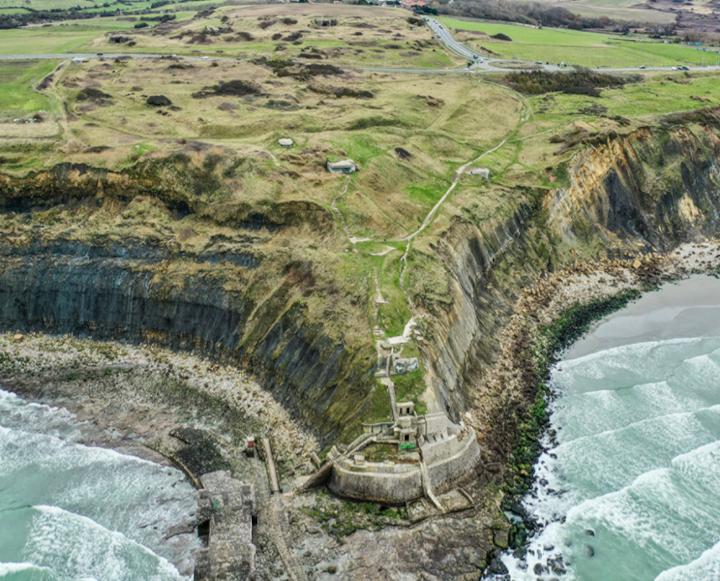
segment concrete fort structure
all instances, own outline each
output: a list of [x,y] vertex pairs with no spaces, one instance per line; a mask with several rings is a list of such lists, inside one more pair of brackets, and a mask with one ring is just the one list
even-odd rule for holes
[[468,427],[454,423],[442,412],[424,415],[416,415],[413,402],[397,402],[396,407],[396,422],[364,425],[364,433],[345,449],[333,448],[328,456],[333,465],[328,486],[335,494],[352,499],[392,504],[401,504],[426,496],[437,508],[442,509],[435,495],[452,489],[473,476],[480,461],[480,450],[474,431]]

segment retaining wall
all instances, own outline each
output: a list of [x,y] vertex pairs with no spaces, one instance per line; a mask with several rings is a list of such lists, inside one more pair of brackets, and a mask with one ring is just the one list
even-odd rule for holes
[[[423,497],[422,477],[419,464],[378,463],[367,462],[359,466],[347,459],[341,459],[333,464],[329,487],[337,495],[358,500],[370,501],[394,504],[400,504]],[[480,460],[480,448],[474,433],[469,429],[463,439],[453,436],[439,442],[423,446],[422,450],[425,460],[432,489],[435,493],[447,491],[460,482],[468,479],[473,475]]]
[[423,493],[419,464],[408,464],[368,463],[363,466],[356,466],[347,460],[334,463],[329,488],[337,495],[358,500],[370,501],[394,504],[401,504],[421,497]]

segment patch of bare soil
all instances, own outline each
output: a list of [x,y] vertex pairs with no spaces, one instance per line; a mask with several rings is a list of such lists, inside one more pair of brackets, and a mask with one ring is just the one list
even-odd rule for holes
[[112,96],[99,89],[91,87],[85,87],[78,93],[77,98],[78,101],[86,101],[101,105],[108,104],[112,100]]
[[335,86],[329,85],[311,84],[309,86],[310,90],[316,93],[333,96],[337,98],[346,97],[364,99],[370,99],[375,97],[374,93],[371,90],[357,89],[345,86]]

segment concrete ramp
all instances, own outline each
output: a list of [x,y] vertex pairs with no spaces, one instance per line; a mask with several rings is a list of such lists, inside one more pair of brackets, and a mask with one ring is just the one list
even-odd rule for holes
[[423,491],[425,495],[432,503],[438,510],[444,512],[444,509],[438,499],[433,492],[429,476],[427,467],[425,463],[421,457],[420,464],[420,468]]
[[201,479],[204,487],[201,491],[201,510],[208,514],[207,547],[201,550],[197,557],[195,575],[196,580],[209,580],[222,579],[228,581],[243,581],[253,577],[255,570],[255,559],[256,549],[253,543],[253,529],[256,512],[255,496],[253,487],[233,478],[229,471],[218,471],[203,475]]

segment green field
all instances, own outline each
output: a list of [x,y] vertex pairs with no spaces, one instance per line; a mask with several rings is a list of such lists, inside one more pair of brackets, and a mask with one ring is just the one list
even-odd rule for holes
[[36,10],[53,9],[68,9],[72,7],[77,6],[84,8],[89,7],[94,7],[104,3],[104,0],[16,0],[0,0],[0,7],[4,8],[13,7],[28,7]]
[[98,18],[65,23],[53,24],[40,27],[30,27],[0,31],[0,54],[49,54],[73,52],[93,52],[92,41],[102,36],[106,32],[128,29],[128,23],[108,18]]
[[442,22],[450,29],[484,33],[488,35],[505,34],[513,41],[503,41],[485,37],[468,35],[463,39],[478,48],[483,46],[503,58],[569,64],[591,67],[671,66],[685,64],[708,65],[720,64],[720,53],[703,51],[692,47],[675,44],[666,44],[641,37],[628,37],[563,29],[544,28],[540,29],[529,26],[444,18],[440,18]]
[[618,115],[631,118],[640,118],[653,115],[659,115],[696,109],[702,107],[720,107],[720,77],[713,75],[694,77],[688,80],[673,77],[650,79],[642,83],[629,84],[625,88],[604,90],[599,98],[591,100],[575,95],[557,95],[552,106],[548,111],[548,117],[562,116],[591,119],[595,116],[578,114],[584,104],[593,103],[607,108],[610,116]]
[[0,64],[0,116],[5,117],[23,115],[50,108],[50,103],[47,97],[34,90],[34,86],[58,65],[54,60],[28,62],[24,61],[13,61]]
[[152,3],[150,0],[127,0],[110,4],[106,6],[108,0],[0,0],[0,8],[17,7],[31,8],[35,10],[68,9],[78,7],[82,9],[112,9],[130,10],[147,7]]
[[[648,78],[642,82],[629,84],[622,88],[603,90],[599,98],[570,94],[557,94],[537,96],[529,98],[529,105],[533,111],[532,117],[513,138],[508,141],[507,145],[486,158],[484,162],[500,184],[523,184],[535,187],[553,187],[552,183],[546,181],[546,167],[559,168],[563,159],[555,154],[560,148],[551,144],[550,138],[580,132],[602,132],[612,127],[624,131],[654,123],[658,116],[704,108],[720,106],[720,76],[711,74],[688,77],[676,74],[663,75]],[[625,125],[617,126],[618,120],[622,120]]]

